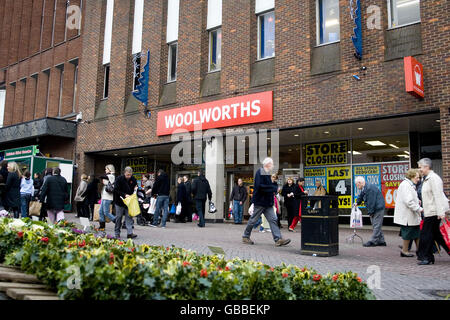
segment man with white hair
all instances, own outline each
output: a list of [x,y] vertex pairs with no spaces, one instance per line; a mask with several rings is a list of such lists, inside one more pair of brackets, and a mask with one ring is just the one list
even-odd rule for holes
[[363,201],[367,209],[373,228],[373,233],[371,239],[367,242],[362,245],[365,247],[386,246],[386,244],[382,230],[382,227],[385,209],[385,202],[382,194],[378,187],[373,184],[366,184],[364,177],[358,175],[355,179],[355,183],[357,187],[361,191],[354,206],[360,205]]
[[276,182],[272,182],[271,175],[274,165],[272,158],[266,158],[263,162],[263,168],[258,169],[255,175],[254,184],[254,188],[252,202],[254,206],[253,214],[251,215],[243,235],[243,243],[253,245],[254,243],[250,238],[253,228],[260,218],[263,213],[269,223],[273,237],[276,246],[283,246],[289,244],[291,240],[289,239],[283,239],[277,222],[277,217],[273,209],[274,201],[274,196],[278,190],[278,186]]

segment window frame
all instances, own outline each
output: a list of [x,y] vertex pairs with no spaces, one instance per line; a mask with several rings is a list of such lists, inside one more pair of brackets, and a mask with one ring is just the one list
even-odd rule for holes
[[[172,83],[177,81],[177,73],[178,53],[178,41],[174,41],[170,43],[168,43],[168,64],[167,83]],[[173,79],[171,79],[172,70],[171,65],[172,67],[172,47],[175,46],[176,46],[176,53],[175,72],[175,78]]]
[[[418,21],[415,21],[400,25],[392,26],[392,15],[393,13],[391,9],[392,7],[393,0],[387,0],[388,18],[388,30],[395,29],[412,25],[416,24],[421,23],[421,19],[420,17]],[[420,13],[420,0],[419,1],[419,15]]]
[[[220,67],[213,70],[211,69],[212,59],[212,46],[213,48],[212,41],[212,35],[215,31],[217,33],[220,29],[220,34],[222,34],[222,26],[219,26],[212,29],[208,30],[209,45],[208,62],[208,73],[211,73],[221,71],[221,58],[220,61]],[[220,44],[220,54],[222,50],[222,44]],[[217,49],[216,51],[216,56],[217,54]],[[217,56],[216,59],[217,61]]]
[[[258,13],[256,16],[257,16],[257,61],[259,61],[273,58],[276,56],[275,49],[274,47],[274,52],[273,56],[261,57],[261,18],[271,13],[273,13],[274,19],[275,21],[275,10],[271,9],[266,11]],[[276,35],[274,30],[274,41],[276,41],[275,37]],[[275,29],[275,22],[274,20],[274,27]]]
[[[110,70],[110,64],[105,64],[104,66],[103,64],[104,69],[103,74],[103,89],[102,100],[107,100],[109,97],[109,88]],[[108,81],[106,81],[106,75],[108,72]],[[104,94],[107,93],[107,95]]]
[[340,13],[339,0],[337,0],[338,2],[338,7],[339,11],[338,16],[339,16],[338,21],[339,19],[339,38],[338,40],[321,43],[320,40],[321,27],[319,1],[325,1],[323,0],[316,0],[316,47],[338,43],[341,41],[340,38],[341,34],[340,33],[340,26],[341,28],[340,19]]

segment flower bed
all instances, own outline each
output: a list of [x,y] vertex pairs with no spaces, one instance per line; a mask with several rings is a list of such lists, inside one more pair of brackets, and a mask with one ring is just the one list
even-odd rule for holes
[[58,291],[58,295],[64,299],[269,299],[301,299],[305,300],[318,299],[374,299],[372,294],[365,283],[355,274],[351,272],[321,275],[311,269],[288,265],[273,267],[257,262],[238,259],[227,260],[214,256],[200,255],[192,251],[179,248],[144,245],[137,246],[130,240],[124,242],[117,240],[98,237],[90,233],[84,234],[67,222],[63,222],[56,226],[50,226],[43,222],[0,218],[0,263],[18,266],[27,273],[34,274],[46,284]]

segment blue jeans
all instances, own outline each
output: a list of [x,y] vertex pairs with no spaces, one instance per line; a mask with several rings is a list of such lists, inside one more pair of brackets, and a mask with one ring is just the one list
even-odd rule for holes
[[234,200],[233,201],[233,210],[234,222],[237,223],[242,223],[243,213],[243,205],[240,204],[240,201]]
[[21,216],[22,218],[26,218],[28,216],[29,210],[29,204],[31,200],[31,194],[23,193],[20,194],[21,206]]
[[101,222],[105,222],[105,216],[110,220],[114,222],[115,218],[110,212],[110,206],[112,202],[112,200],[108,200],[102,199],[99,211],[99,221]]
[[169,214],[169,196],[162,195],[157,197],[156,202],[155,212],[154,214],[153,225],[158,225],[161,209],[165,210],[163,211],[162,225],[160,226],[164,227],[166,226],[166,222]]
[[202,200],[195,200],[196,205],[197,213],[199,217],[199,224],[197,224],[201,227],[204,227],[205,225],[205,207],[206,199]]

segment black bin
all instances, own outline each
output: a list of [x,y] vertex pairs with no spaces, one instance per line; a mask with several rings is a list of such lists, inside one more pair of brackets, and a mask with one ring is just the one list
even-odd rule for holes
[[330,195],[325,196],[303,196],[301,199],[302,212],[301,223],[301,255],[314,255],[328,257],[338,255],[339,232],[338,225],[338,196]]

